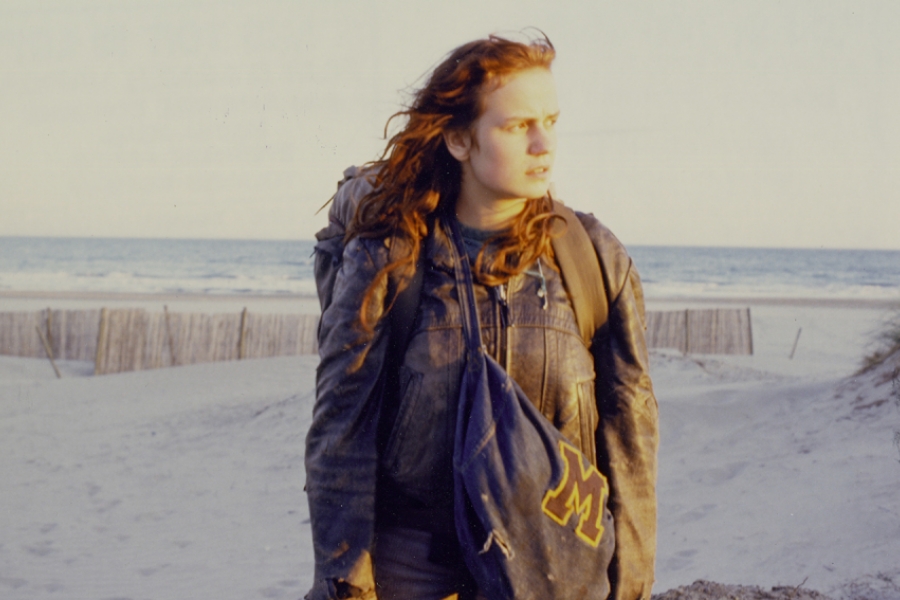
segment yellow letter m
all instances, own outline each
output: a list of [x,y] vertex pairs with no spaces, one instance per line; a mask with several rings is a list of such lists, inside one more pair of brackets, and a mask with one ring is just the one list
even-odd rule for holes
[[580,515],[580,520],[576,529],[576,534],[593,547],[597,548],[604,530],[602,523],[603,511],[609,492],[607,480],[595,467],[585,460],[576,448],[560,440],[559,446],[564,465],[564,473],[559,485],[545,494],[542,504],[543,512],[559,524],[565,527],[574,511]]

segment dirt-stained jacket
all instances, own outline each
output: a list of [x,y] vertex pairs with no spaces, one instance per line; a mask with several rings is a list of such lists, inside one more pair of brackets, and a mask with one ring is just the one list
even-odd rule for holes
[[[461,371],[466,361],[449,242],[438,226],[424,247],[426,267],[418,315],[400,371],[399,411],[383,453],[377,451],[378,394],[373,393],[388,349],[387,319],[380,320],[373,337],[362,345],[356,324],[364,291],[388,259],[390,243],[375,239],[352,239],[346,246],[330,304],[322,315],[319,338],[320,362],[317,373],[317,399],[306,448],[307,486],[316,563],[315,582],[308,598],[375,597],[372,565],[378,473],[421,504],[452,512],[452,442]],[[645,319],[640,279],[622,244],[592,215],[579,214],[600,259],[610,309],[608,320],[600,329],[592,351],[585,347],[558,270],[545,262],[512,279],[503,289],[475,285],[484,344],[548,419],[589,457],[596,457],[599,468],[609,478],[617,548],[609,574],[616,600],[649,599],[653,580],[656,539],[656,464],[658,440],[657,402],[653,394],[644,337]]]

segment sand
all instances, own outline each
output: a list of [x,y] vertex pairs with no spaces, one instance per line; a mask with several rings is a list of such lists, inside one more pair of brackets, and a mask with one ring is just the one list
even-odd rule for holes
[[4,480],[0,514],[0,597],[9,599],[68,598],[76,599],[299,598],[309,585],[312,566],[303,482],[303,439],[310,420],[315,357],[309,356],[191,366],[91,378],[83,364],[64,363],[62,380],[56,380],[45,361],[4,357],[0,362],[0,469]]
[[[311,416],[316,358],[309,356],[210,364],[92,378],[90,363],[61,362],[62,379],[57,380],[48,361],[0,356],[0,532],[0,597],[13,600],[51,598],[141,599],[222,598],[301,598],[311,584],[312,562],[307,506],[303,489],[303,440]],[[750,302],[756,351],[753,357],[684,356],[668,350],[652,353],[652,374],[660,406],[659,546],[655,592],[674,598],[800,598],[798,586],[836,598],[900,599],[900,451],[894,441],[900,430],[900,383],[891,384],[892,366],[853,378],[872,332],[886,313],[883,306],[848,307],[821,303]],[[650,300],[649,309],[668,309],[674,301]],[[47,298],[40,298],[21,310],[40,310]],[[793,360],[788,357],[800,327],[802,332]],[[698,580],[719,582],[675,591]],[[223,305],[195,300],[197,310]],[[94,300],[54,298],[62,304]],[[719,588],[719,583],[760,587]],[[0,310],[10,310],[4,296]]]

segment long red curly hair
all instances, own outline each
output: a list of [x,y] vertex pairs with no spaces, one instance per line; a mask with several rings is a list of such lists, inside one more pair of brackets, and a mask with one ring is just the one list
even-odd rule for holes
[[[555,48],[547,37],[542,34],[539,38],[523,43],[494,35],[462,45],[451,52],[432,72],[425,85],[415,92],[410,106],[389,118],[385,132],[394,118],[406,118],[405,126],[390,138],[380,158],[369,165],[376,173],[373,191],[361,200],[347,233],[348,237],[391,237],[407,251],[392,254],[392,260],[379,272],[366,291],[360,313],[360,326],[370,334],[374,328],[374,303],[384,301],[377,291],[383,289],[389,276],[395,272],[400,282],[408,281],[414,272],[422,240],[427,234],[431,215],[454,204],[460,191],[462,172],[460,163],[451,156],[444,143],[443,132],[454,130],[470,130],[483,111],[484,92],[502,84],[505,77],[520,71],[537,67],[549,69],[555,57]],[[552,203],[549,197],[529,200],[510,230],[490,239],[491,253],[481,252],[475,266],[478,279],[487,285],[496,285],[523,271],[541,255],[551,256]]]

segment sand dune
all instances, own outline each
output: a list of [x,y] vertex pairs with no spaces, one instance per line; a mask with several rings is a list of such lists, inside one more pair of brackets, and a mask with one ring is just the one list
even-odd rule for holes
[[765,586],[804,586],[836,594],[859,577],[884,575],[900,584],[900,454],[892,441],[900,427],[900,392],[882,372],[841,380],[802,379],[738,370],[711,358],[657,357],[655,377],[660,397],[662,440],[660,452],[660,526],[657,592],[698,579]]
[[298,598],[310,584],[311,562],[306,502],[303,490],[303,439],[310,420],[314,357],[213,364],[110,376],[55,379],[20,377],[8,384],[6,373],[50,368],[39,360],[3,358],[0,416],[0,450],[4,487],[0,520],[0,598]]
[[[316,357],[294,357],[199,365],[91,378],[88,363],[61,363],[63,379],[57,381],[47,361],[0,356],[0,532],[0,597],[9,599],[74,598],[234,599],[302,597],[311,582],[312,564],[303,468],[303,441],[311,415]],[[857,378],[849,377],[867,334],[857,312],[832,313],[804,322],[808,357],[788,360],[783,348],[794,340],[782,323],[798,323],[789,307],[773,307],[754,323],[760,351],[755,357],[687,357],[665,351],[652,354],[652,372],[661,410],[658,593],[702,579],[742,585],[804,587],[838,598],[900,599],[900,454],[893,438],[900,429],[900,389],[891,382],[890,366]]]

